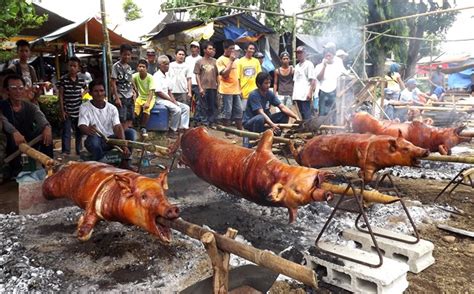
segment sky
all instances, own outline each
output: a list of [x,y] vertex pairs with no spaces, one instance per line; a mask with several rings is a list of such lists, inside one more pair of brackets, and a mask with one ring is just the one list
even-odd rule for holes
[[[139,36],[146,34],[156,26],[161,20],[164,15],[160,15],[160,6],[163,0],[133,0],[142,10],[143,18],[137,21],[125,23],[122,7],[122,0],[106,0],[106,9],[111,29],[115,29],[115,31],[132,40],[138,40]],[[35,0],[38,4],[60,15],[73,21],[81,21],[88,17],[100,14],[100,0]],[[474,26],[474,8],[468,10],[464,10],[458,15],[457,20],[449,31],[448,29],[447,40],[474,38],[471,30]],[[451,55],[465,53],[470,53],[474,54],[474,41],[468,42],[452,42],[443,44],[442,50],[447,52]],[[300,10],[304,0],[282,0],[282,7],[286,14],[291,14]],[[462,7],[472,6],[474,1],[470,0],[456,0],[457,6]],[[115,26],[121,23],[125,25]]]

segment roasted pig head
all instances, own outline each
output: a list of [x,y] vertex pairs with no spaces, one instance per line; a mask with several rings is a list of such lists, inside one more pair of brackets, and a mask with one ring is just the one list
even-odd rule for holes
[[43,186],[43,195],[49,199],[68,197],[85,211],[78,223],[77,235],[80,240],[88,240],[92,234],[93,228],[99,220],[117,221],[126,224],[133,224],[142,228],[156,236],[162,241],[168,243],[171,239],[170,229],[155,222],[158,216],[168,219],[173,219],[179,217],[179,210],[177,206],[170,204],[166,196],[168,171],[162,173],[156,178],[149,178],[134,172],[113,167],[107,164],[96,162],[69,162],[53,175],[45,180]]
[[288,208],[290,222],[295,221],[298,207],[314,201],[323,201],[330,200],[332,193],[322,190],[320,186],[331,173],[310,168],[289,165],[285,164],[275,157],[271,150],[273,138],[273,134],[271,130],[266,131],[261,138],[256,150],[237,146],[211,136],[205,128],[200,127],[186,131],[181,140],[181,161],[192,169],[195,174],[209,183],[231,194],[244,198],[260,205],[283,207]]
[[304,145],[296,148],[291,143],[290,148],[295,159],[300,165],[318,168],[336,166],[352,166],[360,168],[359,175],[367,183],[372,181],[374,174],[379,170],[384,168],[398,165],[405,166],[418,166],[420,158],[428,156],[430,152],[426,149],[420,148],[414,145],[403,138],[400,133],[397,138],[383,135],[378,136],[370,134],[348,134],[323,135],[314,137]]

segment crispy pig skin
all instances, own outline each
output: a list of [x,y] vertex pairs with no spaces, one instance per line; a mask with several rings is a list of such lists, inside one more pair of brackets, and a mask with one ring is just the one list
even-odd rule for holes
[[288,208],[290,223],[296,219],[297,208],[313,201],[325,201],[332,197],[332,193],[321,190],[320,185],[330,173],[310,168],[288,165],[280,161],[271,151],[273,136],[271,130],[264,132],[256,150],[241,147],[211,136],[205,128],[200,127],[186,131],[181,140],[181,161],[192,169],[195,174],[209,183],[231,194],[244,198],[260,205],[283,207]]
[[359,176],[366,182],[370,182],[377,171],[384,168],[397,165],[406,166],[413,166],[417,165],[419,159],[428,155],[430,151],[416,146],[399,136],[395,138],[391,136],[366,134],[359,134],[345,133],[347,134],[323,135],[317,136],[308,141],[303,147],[296,148],[291,144],[290,148],[296,161],[301,165],[316,168],[338,166],[352,166],[360,168]]
[[369,114],[364,112],[360,112],[355,114],[352,119],[352,128],[355,133],[370,133],[378,135],[383,135],[398,136],[399,131],[401,131],[402,136],[416,146],[428,149],[432,152],[438,152],[443,155],[451,154],[451,148],[461,143],[471,141],[471,137],[464,137],[460,135],[461,131],[465,128],[463,126],[455,128],[441,128],[433,127],[418,121],[407,122],[403,123],[388,121],[387,120],[381,121],[378,120]]
[[155,218],[159,216],[170,219],[178,217],[179,209],[169,203],[165,194],[167,187],[167,172],[161,173],[157,179],[145,177],[135,172],[114,167],[104,163],[94,162],[69,162],[61,167],[56,173],[45,180],[43,186],[43,194],[47,199],[64,198],[69,198],[85,211],[78,222],[78,238],[82,240],[88,240],[92,234],[93,228],[100,219],[111,221],[116,221],[126,224],[133,224],[141,227],[165,242],[170,242],[170,233],[169,229],[156,224]]

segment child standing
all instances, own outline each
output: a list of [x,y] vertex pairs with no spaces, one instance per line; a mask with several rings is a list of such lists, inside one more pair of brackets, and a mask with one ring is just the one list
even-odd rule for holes
[[134,112],[137,117],[139,117],[141,113],[142,115],[140,123],[142,133],[146,133],[146,126],[149,119],[150,111],[154,107],[155,103],[154,90],[153,80],[153,76],[147,72],[147,61],[144,59],[140,59],[137,66],[137,72],[132,75],[132,82],[134,87],[137,94],[137,98],[135,101],[135,107]]
[[73,55],[68,62],[68,73],[62,77],[58,83],[60,108],[60,117],[63,122],[62,135],[62,153],[68,156],[71,152],[71,130],[73,130],[75,135],[75,144],[76,154],[79,155],[82,147],[82,135],[78,127],[79,109],[82,103],[82,91],[86,89],[86,82],[77,76],[80,69],[80,59]]
[[132,85],[132,69],[129,63],[131,61],[132,53],[132,47],[127,44],[122,44],[120,47],[120,60],[113,65],[111,79],[112,93],[115,105],[118,109],[119,114],[119,118],[124,130],[128,128],[132,127],[134,110],[134,100],[135,94]]

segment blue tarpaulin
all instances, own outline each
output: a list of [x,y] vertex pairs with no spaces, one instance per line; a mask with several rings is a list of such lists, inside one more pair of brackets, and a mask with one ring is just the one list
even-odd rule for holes
[[250,32],[249,32],[246,30],[245,29],[230,25],[225,27],[224,28],[224,33],[226,38],[235,41],[242,38],[252,36],[255,34]]
[[470,87],[472,83],[471,81],[471,77],[474,73],[474,69],[469,69],[461,72],[450,74],[448,78],[448,88],[451,89],[466,89]]

